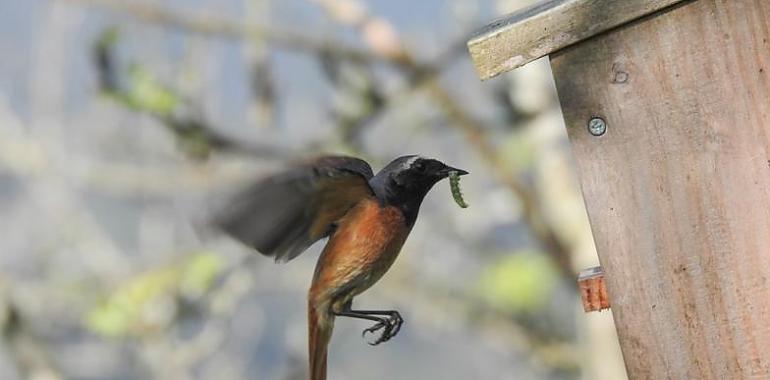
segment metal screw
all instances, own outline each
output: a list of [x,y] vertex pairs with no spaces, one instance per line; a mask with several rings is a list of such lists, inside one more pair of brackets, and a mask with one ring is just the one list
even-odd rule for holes
[[594,136],[599,136],[603,135],[606,131],[607,127],[606,122],[602,118],[598,117],[594,117],[589,120],[588,125],[588,131]]

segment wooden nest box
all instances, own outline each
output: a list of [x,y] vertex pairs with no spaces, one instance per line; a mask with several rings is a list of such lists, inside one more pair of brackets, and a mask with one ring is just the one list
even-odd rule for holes
[[549,56],[609,297],[630,379],[770,379],[770,0],[547,0],[488,25],[467,44],[480,77],[484,80],[543,56]]

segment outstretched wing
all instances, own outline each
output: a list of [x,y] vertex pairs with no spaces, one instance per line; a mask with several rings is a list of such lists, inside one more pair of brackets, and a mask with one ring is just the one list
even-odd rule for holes
[[288,261],[299,255],[316,241],[328,235],[338,220],[354,205],[362,199],[374,195],[367,181],[373,176],[371,167],[364,160],[343,156],[325,156],[257,182],[232,198],[227,205],[214,219],[215,225],[226,233],[257,250],[264,255],[274,257],[276,261]]

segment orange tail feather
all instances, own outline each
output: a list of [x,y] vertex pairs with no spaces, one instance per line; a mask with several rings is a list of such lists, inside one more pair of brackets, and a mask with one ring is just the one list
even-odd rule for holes
[[327,354],[327,350],[333,329],[334,317],[325,308],[316,306],[311,302],[308,306],[308,317],[310,380],[326,380]]

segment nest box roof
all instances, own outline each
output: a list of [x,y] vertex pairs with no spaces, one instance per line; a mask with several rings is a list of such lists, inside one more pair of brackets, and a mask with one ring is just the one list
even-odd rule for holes
[[487,79],[584,40],[637,19],[668,8],[685,0],[543,0],[527,8],[522,9],[497,20],[486,26],[476,33],[467,44],[474,64],[481,79]]

